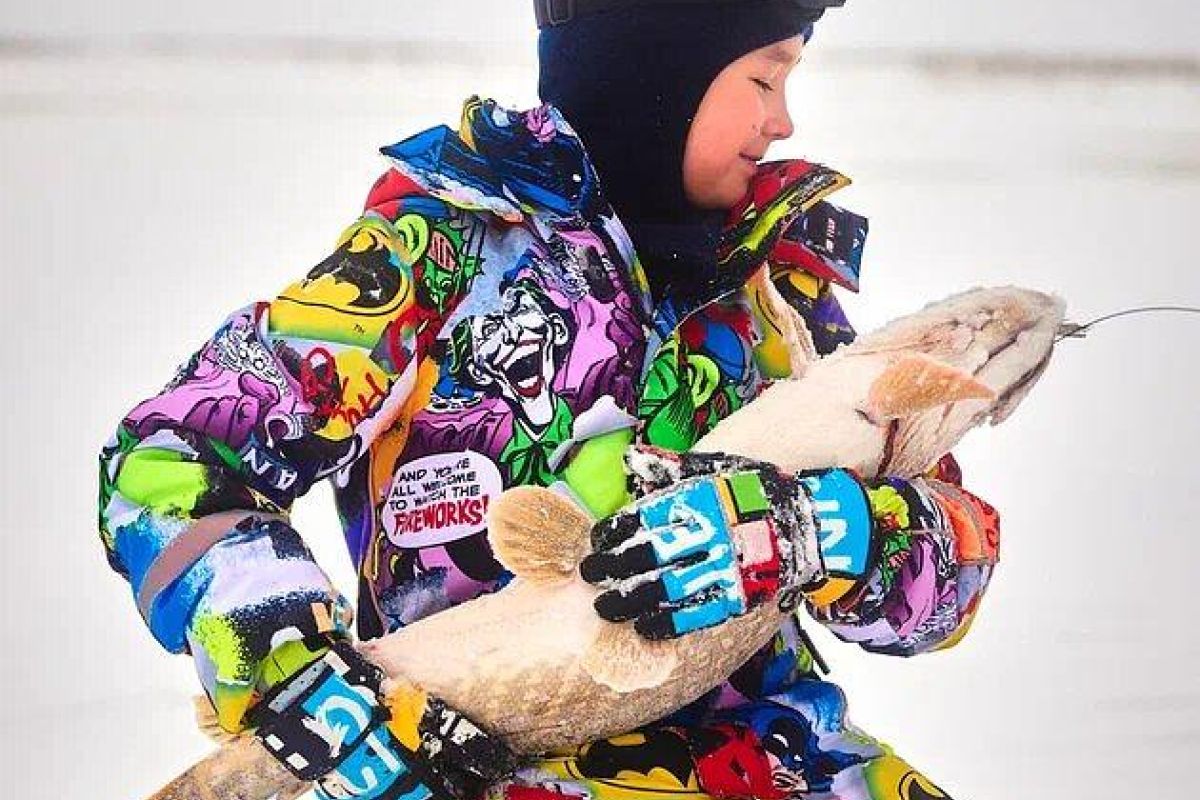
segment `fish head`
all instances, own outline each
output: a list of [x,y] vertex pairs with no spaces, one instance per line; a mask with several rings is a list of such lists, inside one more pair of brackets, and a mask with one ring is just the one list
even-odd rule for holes
[[986,421],[995,426],[1009,417],[1043,375],[1049,363],[1062,326],[1065,303],[1056,296],[1017,286],[972,290],[931,305],[916,314],[901,318],[849,346],[842,357],[847,360],[864,359],[876,362],[869,370],[871,384],[857,407],[871,422],[887,425],[889,437],[877,469],[886,474],[920,474],[959,442],[966,432]]
[[805,444],[795,451],[803,463],[785,464],[792,469],[850,468],[868,476],[880,475],[893,454],[898,433],[921,418],[936,414],[951,404],[970,400],[991,401],[995,393],[966,371],[916,352],[858,354],[844,349],[813,364],[802,380],[783,386],[789,406],[815,412],[797,415],[794,423],[787,426],[786,439]]

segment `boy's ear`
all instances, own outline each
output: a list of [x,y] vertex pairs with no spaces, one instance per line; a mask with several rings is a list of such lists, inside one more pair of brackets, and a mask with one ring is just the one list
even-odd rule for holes
[[873,383],[863,406],[859,408],[874,424],[882,424],[894,419],[913,416],[931,408],[966,399],[995,400],[995,392],[968,373],[929,356],[914,353],[905,355],[890,363]]

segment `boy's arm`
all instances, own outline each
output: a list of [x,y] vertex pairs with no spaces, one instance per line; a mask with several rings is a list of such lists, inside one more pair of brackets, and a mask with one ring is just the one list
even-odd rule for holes
[[260,691],[315,657],[299,640],[348,634],[351,607],[332,585],[286,517],[293,500],[320,479],[359,460],[374,439],[400,416],[421,370],[428,323],[416,303],[409,243],[393,218],[369,210],[341,236],[336,252],[271,302],[255,303],[232,314],[158,395],[139,404],[124,419],[100,455],[100,533],[111,565],[130,582],[136,603],[156,639],[170,652],[190,651],[224,729],[237,730]]
[[947,454],[929,476],[910,480],[890,477],[865,482],[874,524],[870,566],[856,582],[833,582],[805,597],[810,614],[843,640],[855,642],[871,652],[908,656],[953,646],[967,633],[998,558],[999,516],[989,504],[947,479],[958,471],[952,457]]
[[[962,487],[961,471],[952,454],[946,454],[925,477],[909,480],[892,476],[865,482],[875,522],[872,562],[856,584],[834,583],[806,599],[811,614],[844,640],[856,642],[869,651],[907,656],[952,646],[967,632],[998,557],[999,518],[993,507]],[[856,336],[828,282],[807,281],[805,275],[792,280],[786,275],[776,275],[776,287],[807,321],[819,352],[824,355]]]

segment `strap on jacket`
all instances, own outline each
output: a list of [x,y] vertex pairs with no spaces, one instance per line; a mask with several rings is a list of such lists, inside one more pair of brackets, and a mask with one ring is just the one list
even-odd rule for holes
[[246,520],[254,519],[258,523],[276,521],[287,522],[286,518],[279,515],[240,510],[213,513],[198,520],[169,542],[158,554],[147,571],[137,594],[137,605],[144,618],[149,622],[151,606],[159,594],[190,569],[213,546],[226,537]]

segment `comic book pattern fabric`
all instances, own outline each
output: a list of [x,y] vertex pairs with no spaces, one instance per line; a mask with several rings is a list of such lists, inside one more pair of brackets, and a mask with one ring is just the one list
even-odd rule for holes
[[[440,125],[382,150],[392,165],[371,190],[363,215],[342,234],[332,255],[271,301],[252,304],[232,314],[162,390],[127,414],[101,455],[100,533],[112,566],[127,578],[149,628],[164,648],[193,654],[205,686],[233,727],[255,696],[260,661],[283,642],[347,628],[350,610],[286,519],[291,503],[319,479],[331,478],[346,542],[360,573],[357,631],[370,638],[503,586],[510,577],[490,553],[485,522],[488,503],[509,485],[550,485],[572,494],[599,517],[628,501],[620,455],[633,439],[682,450],[790,370],[789,351],[767,289],[779,291],[803,316],[823,353],[854,337],[830,286],[856,287],[866,221],[823,200],[847,180],[829,168],[797,161],[764,165],[749,196],[731,220],[719,279],[653,306],[642,269],[577,137],[553,106],[518,112],[471,97],[457,131]],[[953,483],[949,465],[936,480],[878,482],[871,496],[889,533],[877,565],[846,595],[811,610],[840,636],[877,651],[910,654],[954,643],[969,622],[996,558],[994,512]],[[803,654],[774,643],[780,658],[762,662],[765,688]],[[723,687],[714,706],[751,696]]]
[[767,800],[949,800],[950,795],[884,744],[855,726],[849,719],[845,695],[837,685],[820,678],[808,648],[793,628],[783,630],[771,647],[763,650],[731,677],[722,710],[691,717],[682,712],[668,721],[545,756],[492,789],[486,800],[647,800],[653,798]]

